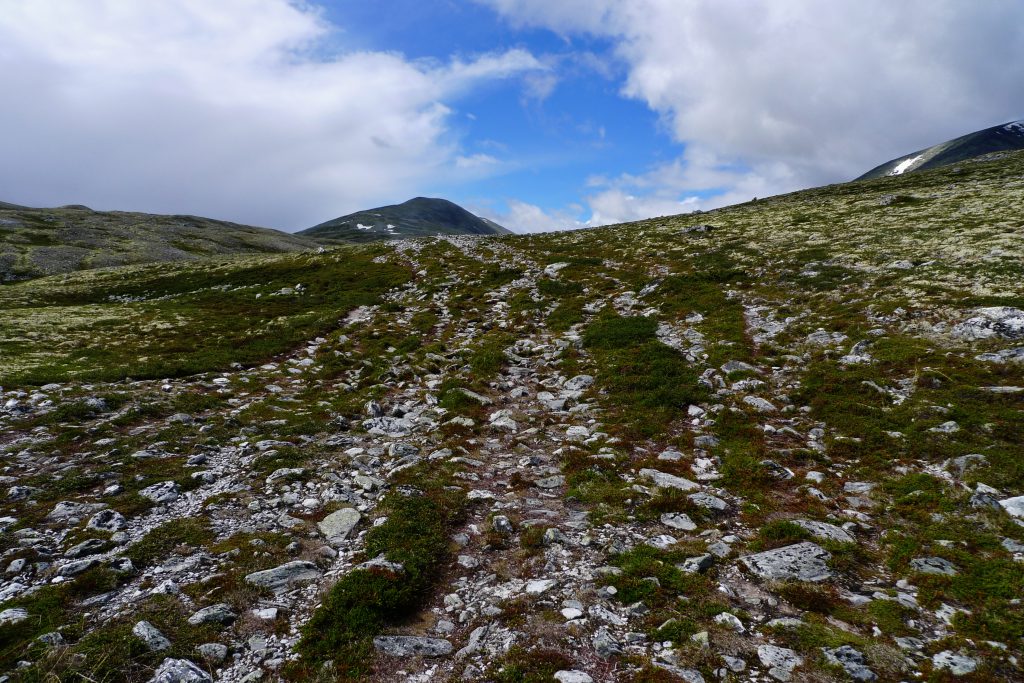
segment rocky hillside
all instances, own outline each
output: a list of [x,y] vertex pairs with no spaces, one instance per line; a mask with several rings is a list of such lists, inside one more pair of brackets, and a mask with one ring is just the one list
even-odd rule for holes
[[0,513],[0,671],[17,680],[163,681],[256,680],[481,681],[1020,681],[1024,608],[1024,153],[1000,160],[802,192],[711,212],[568,233],[402,240],[314,253],[240,257],[69,274],[0,287],[0,460],[5,491]]
[[318,248],[314,241],[273,230],[190,216],[165,216],[126,212],[97,212],[80,205],[51,209],[32,209],[0,202],[0,282],[89,269],[143,263],[188,260],[223,254],[274,253]]
[[989,155],[1010,152],[1024,149],[1024,120],[996,126],[962,136],[892,160],[880,165],[863,175],[858,180],[900,175],[911,172],[938,168]]
[[391,240],[440,235],[489,235],[510,234],[509,230],[488,219],[479,217],[451,202],[443,199],[418,197],[399,204],[362,211],[331,220],[298,233],[315,239],[348,243],[362,243],[381,240]]

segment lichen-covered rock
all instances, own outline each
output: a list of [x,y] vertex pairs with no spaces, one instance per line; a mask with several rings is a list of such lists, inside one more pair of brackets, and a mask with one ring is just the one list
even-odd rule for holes
[[246,582],[256,586],[267,588],[275,592],[287,590],[294,584],[317,580],[320,576],[320,572],[312,562],[304,561],[294,561],[274,568],[252,573],[245,577]]
[[169,658],[163,661],[157,669],[149,683],[212,683],[212,677],[205,671],[189,660]]
[[827,580],[834,575],[827,565],[827,561],[831,558],[830,552],[809,541],[796,544],[741,557],[740,561],[751,571],[763,579],[774,580],[785,580],[790,579],[815,582]]
[[452,642],[444,639],[413,636],[378,636],[373,639],[373,645],[379,652],[392,657],[439,657],[451,654],[453,650]]

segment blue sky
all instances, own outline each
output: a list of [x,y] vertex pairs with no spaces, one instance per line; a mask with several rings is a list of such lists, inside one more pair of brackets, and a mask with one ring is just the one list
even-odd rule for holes
[[655,113],[643,103],[620,95],[625,69],[611,54],[612,41],[588,35],[560,35],[546,28],[514,26],[490,7],[467,2],[398,0],[394,2],[323,2],[324,15],[340,30],[335,42],[340,49],[397,50],[407,58],[446,61],[456,54],[466,57],[491,52],[522,48],[552,65],[553,72],[532,80],[501,80],[483,86],[454,102],[451,132],[467,155],[484,154],[499,161],[491,176],[423,186],[421,194],[442,196],[500,219],[509,209],[507,201],[528,201],[551,215],[562,215],[564,225],[584,223],[590,218],[583,201],[589,178],[641,172],[682,152],[683,145],[674,141]]
[[0,127],[3,131],[0,200],[38,206],[80,203],[101,209],[194,214],[295,231],[346,213],[425,195],[446,197],[520,232],[606,224],[718,206],[855,177],[880,162],[955,136],[1024,116],[1024,5],[1016,0],[967,3],[958,0],[558,0],[162,0],[0,0]]

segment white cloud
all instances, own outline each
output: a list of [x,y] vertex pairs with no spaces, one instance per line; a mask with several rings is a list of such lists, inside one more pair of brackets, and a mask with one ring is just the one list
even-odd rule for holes
[[834,0],[775,0],[757,3],[741,0],[483,0],[518,25],[542,26],[566,35],[585,33],[609,39],[628,73],[621,92],[660,113],[672,138],[693,148],[690,156],[637,179],[627,178],[591,198],[596,221],[664,210],[691,190],[719,187],[722,195],[711,203],[849,179],[888,159],[982,127],[1021,117],[1024,110],[1024,4],[1010,0],[970,3],[959,0]]
[[456,157],[455,162],[456,167],[462,169],[474,169],[492,167],[500,164],[499,160],[490,155],[480,153],[469,156],[460,156]]
[[395,53],[350,51],[323,58],[338,35],[311,6],[296,0],[163,0],[154,3],[119,0],[0,0],[0,129],[5,130],[0,185],[4,200],[27,204],[86,203],[96,207],[194,213],[295,229],[412,192],[424,179],[465,178],[470,166],[487,167],[484,157],[463,157],[448,129],[449,102],[481,82],[545,72],[547,68],[522,49],[445,62],[412,62]]
[[579,206],[571,206],[567,210],[555,211],[547,211],[540,207],[529,203],[514,199],[508,199],[506,203],[506,210],[498,211],[487,205],[473,207],[473,212],[479,215],[494,221],[514,232],[521,233],[547,232],[582,227],[587,224],[579,222],[578,214],[584,209]]

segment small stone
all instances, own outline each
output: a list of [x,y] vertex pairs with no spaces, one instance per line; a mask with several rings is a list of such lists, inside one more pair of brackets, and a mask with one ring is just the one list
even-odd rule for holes
[[132,634],[141,640],[150,651],[159,651],[171,648],[171,643],[157,628],[147,621],[138,621],[132,629]]
[[450,641],[442,639],[414,636],[378,636],[373,639],[374,648],[384,654],[393,657],[412,657],[416,656],[429,657],[437,657],[451,654],[454,649]]
[[827,523],[813,520],[797,519],[792,522],[807,531],[816,539],[822,541],[834,541],[844,543],[854,543],[855,539],[845,530],[837,526]]
[[552,579],[540,579],[528,581],[525,587],[525,590],[528,595],[541,595],[557,585],[557,581]]
[[622,650],[620,646],[611,636],[606,628],[603,626],[597,630],[592,638],[591,642],[598,655],[605,658],[621,654]]
[[948,670],[953,676],[961,676],[966,675],[975,671],[979,663],[977,659],[949,650],[946,650],[936,654],[932,658],[932,662],[935,669],[940,670]]
[[686,573],[701,573],[711,568],[714,563],[714,557],[711,553],[698,556],[687,558],[681,564],[676,567]]
[[697,526],[687,514],[683,513],[663,513],[660,518],[661,523],[672,528],[684,531],[693,531],[697,529]]
[[688,495],[687,499],[694,504],[705,509],[715,512],[725,512],[728,508],[728,504],[723,500],[715,496],[703,492],[699,492]]
[[180,489],[179,485],[173,481],[165,481],[145,488],[139,491],[139,495],[148,499],[156,503],[167,503],[175,501],[179,497]]
[[100,531],[122,531],[128,528],[128,522],[121,513],[114,510],[102,510],[95,514],[86,526],[88,529],[96,529]]
[[361,519],[361,514],[353,508],[343,508],[328,515],[318,523],[318,528],[331,545],[337,545],[345,540]]
[[209,624],[230,624],[238,617],[226,603],[219,603],[200,609],[188,618],[188,623],[192,625]]
[[835,665],[841,666],[853,680],[867,682],[876,680],[877,676],[866,664],[866,657],[860,652],[848,644],[834,649],[821,648],[828,662]]
[[769,675],[780,681],[787,681],[791,679],[792,670],[803,663],[803,659],[794,650],[776,646],[765,644],[758,647],[757,653],[762,665],[769,668]]
[[492,520],[492,529],[496,532],[502,535],[507,536],[514,533],[514,528],[508,517],[504,515],[496,515]]
[[212,678],[208,673],[189,660],[168,658],[163,661],[154,674],[149,683],[212,683]]
[[763,398],[754,396],[744,396],[743,402],[757,411],[761,413],[773,413],[778,411],[775,405]]
[[570,391],[581,391],[591,386],[594,382],[594,377],[587,375],[578,375],[564,382],[564,388]]
[[649,479],[659,488],[670,488],[685,491],[691,491],[700,488],[698,484],[689,480],[653,469],[641,469],[639,475],[644,478]]
[[225,645],[218,643],[207,643],[197,646],[197,651],[204,660],[216,664],[222,663],[227,657],[228,653],[228,649]]
[[21,608],[9,608],[0,612],[0,626],[19,623],[28,619],[29,615],[25,609]]
[[1024,518],[1024,495],[1006,499],[998,501],[1000,506],[1011,516],[1018,518]]
[[957,569],[951,562],[943,558],[935,557],[926,557],[922,558],[915,558],[910,561],[910,567],[915,571],[920,573],[952,576],[957,574]]
[[554,679],[560,683],[593,683],[593,678],[586,673],[578,670],[563,670],[555,672]]
[[553,489],[562,486],[565,482],[565,477],[561,475],[556,475],[540,479],[534,482],[534,485],[543,489]]
[[713,621],[716,623],[734,631],[737,633],[745,633],[745,628],[739,618],[732,614],[727,612],[722,612],[714,617]]
[[289,589],[292,584],[317,580],[320,576],[320,572],[313,563],[306,561],[293,561],[275,568],[252,573],[245,577],[246,582],[254,585],[267,588],[275,592],[279,592]]
[[658,535],[647,539],[646,544],[661,550],[667,550],[677,543],[677,539],[670,535],[664,534],[662,535]]

